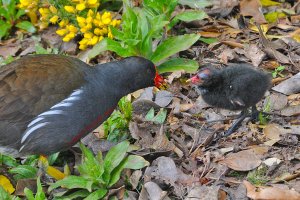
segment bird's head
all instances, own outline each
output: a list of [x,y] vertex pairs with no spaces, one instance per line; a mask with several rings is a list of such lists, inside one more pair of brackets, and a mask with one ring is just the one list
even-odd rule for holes
[[195,75],[191,78],[187,80],[187,82],[191,82],[191,83],[199,86],[206,85],[207,81],[208,83],[209,81],[212,77],[212,75],[213,73],[211,68],[204,68],[202,69]]

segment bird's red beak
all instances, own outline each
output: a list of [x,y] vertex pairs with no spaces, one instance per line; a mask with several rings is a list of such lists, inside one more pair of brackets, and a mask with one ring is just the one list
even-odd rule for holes
[[194,84],[199,84],[201,81],[200,77],[197,75],[194,76],[186,81],[186,82],[190,82]]
[[157,88],[161,88],[164,84],[165,83],[163,77],[161,75],[160,76],[156,70],[156,74],[154,79],[154,83]]
[[165,83],[163,76],[161,76],[158,72],[157,68],[155,65],[156,74],[154,79],[154,83],[155,87],[160,88],[158,89],[164,88],[162,87],[166,84]]

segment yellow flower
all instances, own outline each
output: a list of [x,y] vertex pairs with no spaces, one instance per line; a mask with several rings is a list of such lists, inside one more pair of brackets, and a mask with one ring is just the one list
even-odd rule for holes
[[92,4],[92,5],[97,3],[97,0],[88,0],[87,2],[88,4]]
[[121,20],[118,20],[114,19],[111,24],[113,27],[119,26],[121,22]]
[[50,11],[54,14],[58,13],[57,12],[57,9],[53,6],[51,5],[49,8]]
[[47,8],[40,8],[39,11],[42,16],[48,16],[46,15],[50,14],[50,10]]
[[90,8],[87,14],[87,17],[93,17],[94,15],[93,9],[92,11]]
[[93,37],[93,33],[89,32],[85,33],[84,34],[84,38],[91,39]]
[[101,16],[99,12],[97,12],[96,17],[97,20],[101,20]]
[[97,36],[93,36],[93,38],[87,43],[90,45],[95,45],[98,41],[98,37]]
[[59,24],[60,27],[64,27],[69,23],[68,20],[64,19],[62,20],[61,21]]
[[112,35],[111,31],[109,31],[107,36],[109,37],[107,38],[113,39],[113,35]]
[[29,0],[20,0],[20,3],[23,8],[26,7],[28,7],[30,5],[31,1]]
[[92,23],[93,21],[93,17],[87,17],[86,20],[87,23]]
[[85,9],[86,7],[84,3],[81,3],[76,5],[76,10],[81,11]]
[[104,39],[104,37],[102,36],[100,36],[98,41],[100,42],[100,41]]
[[39,25],[40,29],[44,29],[48,27],[48,22],[41,22]]
[[77,16],[76,18],[78,23],[85,23],[86,21],[87,20],[83,17]]
[[79,49],[84,50],[87,48],[87,45],[81,45],[80,44]]
[[64,6],[64,8],[67,12],[71,13],[75,13],[76,10],[75,9],[73,6]]
[[77,33],[78,29],[73,25],[67,25],[67,27],[66,27],[70,32]]
[[101,35],[102,32],[99,28],[95,28],[94,30],[94,34],[97,35]]
[[51,17],[49,21],[53,24],[55,24],[58,20],[59,17],[56,15],[52,17]]
[[63,36],[68,33],[68,30],[66,29],[59,29],[55,32],[60,36]]
[[15,191],[15,189],[8,178],[6,176],[0,175],[0,186],[2,186],[5,190],[11,194]]
[[83,38],[79,43],[81,45],[86,45],[87,44],[89,40],[87,38]]
[[68,42],[75,37],[75,33],[71,33],[73,32],[69,33],[66,35],[65,36],[63,39],[64,42]]
[[82,27],[80,30],[80,32],[85,33],[90,30],[85,26],[86,27]]

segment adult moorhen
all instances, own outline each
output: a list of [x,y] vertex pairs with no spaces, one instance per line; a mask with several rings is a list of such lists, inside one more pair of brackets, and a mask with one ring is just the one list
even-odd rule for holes
[[0,68],[0,153],[4,153],[13,155],[35,154],[48,155],[52,153],[64,150],[74,145],[79,140],[98,126],[109,117],[121,97],[142,88],[148,87],[154,85],[154,78],[158,85],[162,80],[157,73],[154,64],[149,60],[139,57],[130,57],[120,61],[103,64],[99,64],[93,67],[75,58],[58,55],[35,55],[24,57]]
[[210,65],[201,69],[197,74],[190,79],[193,84],[197,85],[205,102],[215,107],[227,109],[232,110],[242,110],[240,117],[236,121],[227,131],[224,135],[227,136],[233,133],[233,132],[241,123],[248,115],[248,108],[252,107],[252,115],[257,114],[256,104],[264,95],[271,85],[271,77],[266,73],[260,71],[254,70],[252,65],[244,63],[240,64],[231,64],[227,67],[221,70],[216,69]]

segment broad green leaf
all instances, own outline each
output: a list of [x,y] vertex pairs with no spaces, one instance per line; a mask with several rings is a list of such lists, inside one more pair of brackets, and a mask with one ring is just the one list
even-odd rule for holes
[[157,48],[153,54],[151,58],[152,62],[153,62],[156,64],[164,59],[165,59],[179,52],[187,49],[197,41],[200,37],[200,35],[194,34],[185,34],[187,35],[183,35],[171,37],[162,42]]
[[19,9],[16,15],[16,19],[20,19],[18,18],[26,14],[25,10],[21,9]]
[[98,55],[103,52],[108,50],[112,51],[116,53],[120,56],[122,57],[126,57],[130,56],[135,55],[134,51],[131,50],[131,49],[124,47],[122,47],[120,43],[116,41],[112,40],[108,38],[105,38],[94,46],[88,54],[89,59],[96,57]]
[[8,31],[10,30],[11,26],[11,25],[6,23],[2,21],[0,21],[0,41],[1,39],[2,38],[8,35]]
[[167,110],[166,110],[162,108],[161,108],[159,112],[157,114],[151,121],[152,121],[159,124],[163,124],[166,118],[167,114]]
[[214,38],[208,38],[200,37],[199,40],[207,44],[212,44],[218,41],[218,39]]
[[50,154],[52,155],[48,156],[48,161],[49,165],[53,165],[54,163],[57,159],[60,153],[58,152],[59,153]]
[[86,200],[92,200],[101,199],[106,195],[107,191],[106,189],[101,189],[103,188],[99,189],[95,191],[85,198],[83,199]]
[[82,144],[80,144],[80,147],[83,153],[83,159],[82,164],[78,166],[78,169],[82,176],[83,174],[83,176],[87,175],[95,179],[97,179],[101,178],[102,174],[103,174],[104,170],[102,162],[102,155],[100,151],[99,153],[101,154],[98,154],[97,159],[90,150]]
[[179,4],[186,5],[192,8],[204,8],[213,4],[213,1],[209,0],[179,0]]
[[18,23],[15,25],[15,26],[28,32],[32,33],[36,32],[36,28],[33,26],[31,22],[27,21],[22,21]]
[[270,23],[273,23],[276,22],[278,19],[283,18],[287,15],[285,13],[281,12],[273,11],[275,12],[270,12],[264,15],[266,20]]
[[136,169],[134,170],[145,168],[143,167],[149,166],[150,163],[143,158],[143,157],[135,155],[129,155],[125,166],[124,168],[131,169]]
[[0,199],[3,200],[1,199],[6,200],[12,200],[12,198],[10,194],[0,185]]
[[186,22],[190,22],[196,20],[201,20],[208,17],[206,13],[204,11],[198,10],[194,10],[192,11],[187,11],[180,13],[173,18],[170,24],[170,27],[172,27],[181,20],[182,21]]
[[46,200],[46,197],[44,191],[43,193],[43,189],[40,181],[40,177],[38,177],[37,182],[37,191],[35,197],[36,200]]
[[26,187],[24,190],[25,195],[27,199],[28,200],[35,200],[35,198],[32,191]]
[[151,108],[148,112],[145,117],[146,120],[150,121],[154,118],[155,114],[154,108]]
[[126,159],[123,159],[121,163],[111,172],[111,176],[109,182],[108,187],[111,187],[112,186],[119,181],[121,174],[126,165],[128,161],[128,157],[124,158]]
[[35,178],[36,178],[37,172],[38,171],[37,168],[34,167],[29,165],[20,165],[16,167],[9,170],[10,173],[16,174],[15,177],[17,179]]
[[189,73],[192,73],[196,71],[199,67],[198,62],[193,60],[182,58],[174,58],[165,62],[158,66],[157,67],[157,71],[158,69],[159,74],[167,72],[172,72],[180,70],[184,70]]
[[48,189],[48,191],[50,191],[58,187],[63,187],[68,189],[72,189],[77,188],[86,189],[90,192],[92,191],[92,187],[93,181],[87,179],[83,177],[77,176],[67,176],[67,177],[52,184],[51,185]]
[[11,157],[6,155],[0,154],[0,166],[3,165],[9,166],[10,167],[14,167],[18,166],[18,164],[15,158]]
[[105,174],[110,174],[121,162],[125,157],[130,143],[127,141],[123,141],[110,149],[106,156],[104,160],[104,164]]

